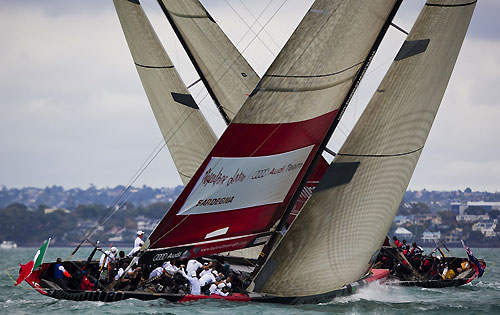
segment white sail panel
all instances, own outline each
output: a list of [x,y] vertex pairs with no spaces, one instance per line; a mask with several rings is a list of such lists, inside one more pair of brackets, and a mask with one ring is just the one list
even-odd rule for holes
[[222,107],[223,115],[227,115],[228,121],[232,120],[260,79],[252,68],[198,0],[159,0],[160,4],[166,15],[187,51],[217,105]]
[[475,1],[453,0],[428,1],[381,84],[327,172],[304,208],[259,274],[261,278],[256,281],[256,289],[264,293],[288,296],[300,296],[325,293],[357,281],[365,275],[371,257],[382,245],[408,184],[429,132],[450,77],[474,9]]
[[244,107],[235,119],[235,122],[246,123],[283,123],[307,120],[338,109],[344,100],[354,78],[360,69],[389,14],[394,6],[395,1],[318,1],[314,3],[285,46],[268,70]]
[[193,175],[200,166],[216,142],[217,138],[178,74],[157,36],[138,1],[120,0],[114,0],[115,7],[136,67],[154,114],[171,155],[184,184],[187,184]]

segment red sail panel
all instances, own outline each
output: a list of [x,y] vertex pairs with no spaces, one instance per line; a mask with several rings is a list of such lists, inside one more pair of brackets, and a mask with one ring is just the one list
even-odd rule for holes
[[[150,237],[150,249],[172,248],[196,244],[210,243],[215,248],[217,244],[214,240],[225,240],[268,232],[281,217],[295,190],[306,171],[337,111],[332,111],[319,117],[299,122],[276,124],[254,124],[232,123],[228,128],[195,175],[172,206]],[[240,246],[232,246],[231,250],[247,247],[248,243],[241,242]],[[219,252],[227,251],[227,248],[221,248]]]
[[320,159],[315,169],[307,181],[301,192],[301,193],[294,205],[287,220],[287,227],[291,225],[291,224],[295,219],[309,198],[311,197],[312,193],[318,184],[323,175],[326,171],[329,165],[327,161],[321,156]]

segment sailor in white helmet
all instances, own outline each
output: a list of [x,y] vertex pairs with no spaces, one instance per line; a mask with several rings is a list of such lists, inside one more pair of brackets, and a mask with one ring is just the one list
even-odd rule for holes
[[144,232],[140,230],[138,231],[137,232],[137,236],[134,242],[134,248],[139,247],[141,247],[144,243],[143,239],[144,233]]
[[116,258],[116,254],[118,250],[116,247],[111,247],[111,249],[107,251],[106,251],[101,255],[99,265],[101,270],[107,268],[110,261],[111,263],[115,262]]
[[144,232],[140,230],[138,231],[137,232],[137,236],[134,242],[134,247],[127,256],[132,257],[141,247],[144,243],[143,239],[144,233]]

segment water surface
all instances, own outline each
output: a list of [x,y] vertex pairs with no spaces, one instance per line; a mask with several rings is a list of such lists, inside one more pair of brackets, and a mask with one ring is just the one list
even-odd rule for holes
[[[173,304],[162,300],[150,301],[128,300],[113,303],[93,302],[80,302],[57,300],[40,295],[26,284],[15,288],[4,268],[15,267],[8,271],[13,278],[17,278],[19,263],[24,263],[33,258],[37,248],[19,248],[11,250],[0,249],[0,314],[66,314],[70,312],[76,314],[238,314],[341,314],[413,314],[417,313],[434,314],[500,314],[500,263],[500,249],[472,249],[476,257],[486,259],[488,266],[485,275],[470,284],[455,288],[435,289],[392,287],[376,284],[360,290],[352,296],[335,299],[328,303],[296,306],[255,303],[244,303],[221,301],[203,301]],[[66,258],[71,249],[67,248],[49,248],[45,261],[52,261],[59,257]],[[75,258],[84,260],[91,250],[82,248]],[[465,256],[464,249],[451,249],[458,256]]]

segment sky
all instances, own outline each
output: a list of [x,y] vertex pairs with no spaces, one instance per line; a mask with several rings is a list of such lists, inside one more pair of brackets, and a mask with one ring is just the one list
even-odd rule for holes
[[[112,2],[100,0],[71,1],[63,0],[1,0],[0,6],[0,186],[13,188],[61,185],[65,188],[110,187],[128,184],[133,177],[161,141],[161,135],[134,66]],[[479,0],[453,74],[427,142],[408,189],[447,190],[466,189],[500,191],[500,108],[498,101],[500,86],[500,0]],[[311,4],[312,0],[202,0],[203,4],[258,73],[262,75],[283,46]],[[334,152],[339,148],[372,95],[405,38],[404,34],[391,27],[329,146]],[[142,5],[187,86],[198,78],[155,0],[142,0]],[[171,187],[182,184],[167,150],[163,149],[135,182],[135,186]],[[198,84],[190,90],[219,137],[226,128],[205,90]],[[425,1],[413,0],[404,2],[394,21],[398,25],[409,31]]]

